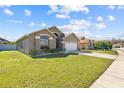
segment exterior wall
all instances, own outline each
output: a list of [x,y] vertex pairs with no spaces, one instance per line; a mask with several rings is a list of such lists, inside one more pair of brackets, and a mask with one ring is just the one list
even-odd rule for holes
[[36,35],[32,34],[28,37],[29,41],[28,45],[29,43],[29,51],[35,49],[35,36]]
[[93,49],[93,41],[87,40],[89,39],[83,39],[85,40],[80,40],[80,49]]
[[19,50],[20,51],[28,54],[29,52],[29,39],[27,38],[23,40],[18,42],[17,45],[17,50]]
[[[20,51],[28,54],[30,50],[34,50],[33,49],[38,51],[42,50],[40,49],[41,47],[40,39],[36,39],[36,36],[47,35],[50,37],[52,37],[52,40],[49,39],[49,48],[52,49],[56,49],[56,40],[55,36],[48,31],[46,30],[43,30],[30,34],[28,38],[21,40],[17,43],[17,50],[19,50]],[[21,44],[23,44],[23,48],[22,49]]]
[[[64,43],[67,42],[73,42],[77,43],[78,50],[80,48],[79,39],[73,34],[72,34],[68,36],[64,39]],[[65,48],[65,43],[64,46]]]
[[88,48],[90,49],[94,49],[94,41],[93,40],[89,40],[89,43]]
[[88,43],[80,43],[80,49],[88,49]]
[[89,49],[90,45],[90,43],[88,39],[83,39],[81,40],[80,41],[80,49]]

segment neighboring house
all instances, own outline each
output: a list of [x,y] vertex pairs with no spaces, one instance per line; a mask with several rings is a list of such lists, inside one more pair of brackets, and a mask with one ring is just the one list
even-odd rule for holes
[[5,43],[9,43],[9,41],[5,39],[1,38],[0,39],[0,43],[4,44]]
[[0,39],[0,50],[16,50],[16,45],[15,44],[11,44],[13,43],[5,39],[1,38]]
[[66,35],[59,30],[56,26],[54,26],[47,29],[44,29],[37,31],[31,33],[24,36],[18,40],[17,41],[17,50],[18,50],[25,53],[29,53],[31,49],[32,50],[35,50],[40,51],[44,49],[44,47],[48,47],[50,49],[56,49],[68,51],[73,51],[79,49],[79,40],[77,36],[73,33],[72,33],[68,35]]
[[116,43],[115,45],[114,43],[112,47],[115,48],[120,48],[124,47],[124,44],[122,43]]
[[94,41],[92,40],[87,39],[84,37],[80,39],[80,49],[94,49],[93,45],[94,43]]

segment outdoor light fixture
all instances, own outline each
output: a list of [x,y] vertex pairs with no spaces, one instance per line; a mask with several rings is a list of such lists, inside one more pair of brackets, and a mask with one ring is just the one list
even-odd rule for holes
[[53,38],[51,37],[49,37],[49,40],[53,40]]
[[35,39],[40,39],[40,36],[35,36]]

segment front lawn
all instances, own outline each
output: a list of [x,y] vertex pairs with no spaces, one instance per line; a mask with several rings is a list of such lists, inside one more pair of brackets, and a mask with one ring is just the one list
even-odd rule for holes
[[91,52],[102,53],[115,55],[119,55],[118,54],[116,51],[112,50],[87,50]]
[[18,88],[16,87],[22,88],[26,87],[41,88],[45,88],[50,87],[54,88],[58,87],[63,88],[65,87],[69,88],[71,87],[75,88],[90,87],[91,84],[103,73],[112,62],[112,60],[100,58],[93,57],[81,55],[71,54],[62,54],[55,56],[45,56],[41,58],[32,58],[28,56],[17,51],[1,51],[0,54],[0,87],[4,87],[11,88],[9,87]]

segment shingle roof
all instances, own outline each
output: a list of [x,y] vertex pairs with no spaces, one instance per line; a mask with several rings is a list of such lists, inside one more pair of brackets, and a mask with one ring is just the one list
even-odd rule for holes
[[77,39],[81,40],[76,36],[78,35],[76,35],[73,33],[65,33],[64,32],[65,36],[64,38],[65,38],[73,34],[78,38]]
[[59,29],[55,26],[52,27],[43,29],[42,29],[35,31],[34,31],[30,33],[26,34],[20,38],[15,42],[17,42],[24,39],[28,37],[32,34],[40,31],[46,30],[53,34],[56,38],[57,38],[52,32],[51,30],[50,32],[50,29],[55,28]]

